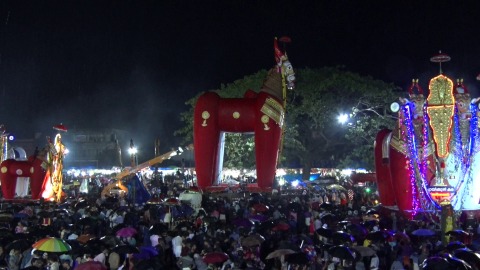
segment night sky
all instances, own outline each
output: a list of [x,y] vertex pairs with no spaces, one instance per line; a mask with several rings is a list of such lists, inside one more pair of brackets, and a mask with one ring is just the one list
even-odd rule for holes
[[289,36],[293,40],[287,49],[292,64],[298,68],[343,65],[349,70],[407,87],[412,78],[419,78],[425,89],[429,78],[438,73],[438,66],[429,62],[429,58],[441,50],[452,57],[452,61],[444,65],[444,72],[453,78],[462,77],[475,97],[480,83],[474,79],[480,71],[480,5],[478,1],[273,1],[224,1],[98,1],[4,1],[0,2],[0,122],[6,125],[9,132],[30,138],[34,131],[50,131],[53,124],[62,123],[71,128],[117,128],[130,131],[137,144],[153,144],[153,138],[160,137],[164,142],[173,144],[173,132],[180,127],[179,113],[186,109],[184,102],[201,92],[218,88],[222,85],[270,67],[274,64],[272,43],[275,36]]

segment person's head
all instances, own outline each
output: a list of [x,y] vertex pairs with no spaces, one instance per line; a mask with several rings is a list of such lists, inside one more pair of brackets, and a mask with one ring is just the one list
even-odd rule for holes
[[32,261],[32,266],[38,267],[39,268],[43,268],[45,264],[46,264],[44,259],[40,258],[33,258]]
[[71,269],[71,268],[70,264],[71,266],[70,260],[62,260],[61,264],[64,270],[65,269]]
[[84,255],[84,259],[87,260],[91,260],[92,259],[92,255],[89,253],[85,253]]
[[59,260],[58,256],[55,254],[52,254],[48,255],[48,261],[51,263],[58,262]]

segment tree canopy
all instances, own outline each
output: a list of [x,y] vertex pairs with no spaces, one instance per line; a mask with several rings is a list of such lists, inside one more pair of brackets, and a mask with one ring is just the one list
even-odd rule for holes
[[[396,119],[387,109],[390,103],[394,101],[398,95],[398,87],[373,78],[346,71],[340,67],[325,67],[318,69],[296,69],[296,88],[289,93],[286,111],[286,126],[281,162],[283,167],[301,167],[309,172],[311,167],[344,167],[373,169],[373,145],[376,134],[382,127],[393,128]],[[224,166],[230,168],[253,168],[255,164],[253,151],[254,147],[252,135],[227,135]],[[241,97],[248,88],[258,92],[267,73],[263,69],[255,74],[247,76],[230,84],[222,85],[217,92],[221,97]],[[192,141],[193,135],[193,111],[198,95],[186,102],[190,109],[181,114],[181,118],[185,125],[181,130],[176,131],[176,135],[184,137],[186,141]],[[343,125],[337,122],[337,117],[343,113],[348,115],[348,121]]]

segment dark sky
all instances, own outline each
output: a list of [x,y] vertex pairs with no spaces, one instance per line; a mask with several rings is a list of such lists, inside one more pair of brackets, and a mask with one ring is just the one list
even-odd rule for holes
[[478,1],[290,1],[240,0],[202,1],[159,0],[143,1],[17,1],[2,0],[0,4],[0,85],[1,89],[0,110],[0,122],[6,124],[8,131],[28,137],[36,130],[51,130],[52,125],[61,122],[68,127],[95,127],[120,128],[131,132],[138,144],[152,144],[155,137],[165,138],[166,143],[173,142],[172,134],[179,126],[179,113],[186,109],[183,102],[203,91],[210,90],[273,65],[272,37],[286,35],[292,38],[287,54],[296,68],[344,65],[349,70],[407,87],[412,78],[419,77],[425,89],[429,78],[438,72],[437,66],[429,62],[429,58],[441,50],[452,57],[452,61],[444,65],[445,74],[464,78],[473,93],[479,84],[475,79],[480,70],[480,5]]

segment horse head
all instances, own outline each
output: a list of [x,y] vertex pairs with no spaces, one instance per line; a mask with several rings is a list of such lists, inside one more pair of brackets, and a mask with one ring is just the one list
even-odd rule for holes
[[285,80],[285,82],[287,89],[292,90],[294,89],[295,85],[295,73],[292,65],[288,59],[287,57],[282,63],[281,69],[282,73],[282,76]]
[[274,42],[274,50],[275,56],[276,66],[269,71],[267,76],[262,86],[261,90],[270,94],[284,101],[286,97],[286,89],[293,90],[295,85],[295,73],[292,65],[288,58],[287,54],[279,49],[278,45],[278,41],[275,37]]

